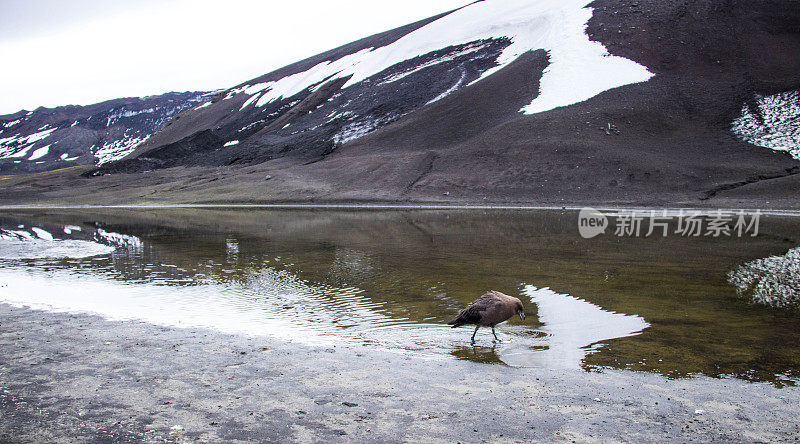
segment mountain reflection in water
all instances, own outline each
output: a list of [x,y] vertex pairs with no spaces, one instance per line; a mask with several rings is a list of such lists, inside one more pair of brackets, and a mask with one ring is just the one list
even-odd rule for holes
[[[553,368],[622,369],[657,372],[674,378],[702,374],[793,385],[800,368],[800,336],[797,311],[757,307],[739,298],[727,275],[742,264],[782,254],[800,244],[797,218],[765,216],[760,237],[743,239],[680,238],[619,238],[608,234],[589,240],[578,237],[574,211],[466,211],[198,209],[167,209],[19,210],[0,216],[0,229],[18,232],[0,240],[0,301],[58,310],[95,312],[114,319],[137,319],[164,325],[212,328],[232,333],[271,336],[307,344],[361,344],[432,359],[460,358],[478,362]],[[494,344],[490,333],[479,331],[476,348],[469,345],[471,328],[450,329],[444,324],[466,305],[490,288],[519,296],[525,302],[528,320],[511,320],[497,328],[503,342]],[[47,243],[87,242],[60,257]]]

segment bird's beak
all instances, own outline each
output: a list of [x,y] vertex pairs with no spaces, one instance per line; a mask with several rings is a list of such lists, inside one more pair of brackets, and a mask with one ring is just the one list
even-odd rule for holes
[[520,311],[519,313],[518,311],[519,317],[523,320],[525,320],[525,316],[526,317],[524,312]]

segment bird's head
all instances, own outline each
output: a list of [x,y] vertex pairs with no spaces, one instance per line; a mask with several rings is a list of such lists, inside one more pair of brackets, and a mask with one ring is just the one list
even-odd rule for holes
[[516,306],[516,314],[523,320],[525,319],[525,315],[522,303],[519,301],[517,301]]

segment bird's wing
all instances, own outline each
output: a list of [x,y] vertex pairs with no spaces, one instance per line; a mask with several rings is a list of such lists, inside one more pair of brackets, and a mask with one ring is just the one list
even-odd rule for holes
[[481,312],[484,310],[473,304],[462,310],[455,321],[466,324],[474,324],[479,322],[481,318]]
[[467,324],[474,324],[479,322],[483,316],[483,312],[489,310],[502,303],[490,293],[487,293],[482,296],[460,312],[458,316],[450,323]]

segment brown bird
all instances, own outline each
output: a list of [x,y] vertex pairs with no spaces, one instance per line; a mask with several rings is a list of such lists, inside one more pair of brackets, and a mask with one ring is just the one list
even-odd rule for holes
[[497,291],[489,291],[464,309],[460,311],[457,317],[448,323],[453,328],[468,324],[475,324],[476,327],[471,340],[473,344],[475,341],[475,335],[481,326],[488,326],[492,328],[492,332],[496,340],[499,341],[494,330],[494,326],[511,318],[516,314],[524,321],[525,315],[522,303],[518,298],[507,295]]

